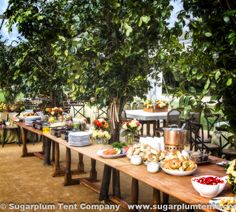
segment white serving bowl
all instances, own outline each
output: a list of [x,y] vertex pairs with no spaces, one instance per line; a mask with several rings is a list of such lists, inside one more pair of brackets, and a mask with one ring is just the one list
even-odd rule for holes
[[[227,181],[226,177],[219,177],[211,175],[205,175],[203,176],[195,177],[191,179],[192,184],[194,188],[200,195],[204,197],[211,198],[215,197],[221,193],[224,189],[226,185]],[[194,180],[201,178],[203,177],[216,177],[224,181],[222,182],[224,183],[219,183],[215,185],[210,185],[202,184]]]
[[130,157],[132,158],[130,160],[131,164],[136,165],[140,165],[142,162],[142,157],[138,155],[134,155]]
[[149,162],[147,165],[147,171],[151,173],[155,173],[159,171],[160,165],[159,163],[155,162]]

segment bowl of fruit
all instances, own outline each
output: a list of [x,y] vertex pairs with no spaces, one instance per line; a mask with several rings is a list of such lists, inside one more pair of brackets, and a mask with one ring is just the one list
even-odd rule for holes
[[201,196],[211,198],[215,197],[221,193],[224,189],[226,185],[227,181],[227,177],[220,177],[209,175],[205,175],[203,176],[195,177],[191,179],[192,184],[194,188]]

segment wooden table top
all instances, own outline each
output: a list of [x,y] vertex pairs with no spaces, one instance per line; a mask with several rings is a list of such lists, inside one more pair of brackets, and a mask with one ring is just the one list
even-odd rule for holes
[[25,129],[36,134],[41,135],[44,133],[40,130],[34,128],[30,126],[25,125],[25,123],[23,122],[15,122],[16,125]]
[[[215,157],[211,157],[211,163],[199,165],[197,171],[193,175],[187,176],[175,176],[169,175],[160,170],[158,173],[148,173],[145,165],[140,165],[138,166],[132,165],[126,157],[113,159],[106,159],[101,157],[97,155],[97,151],[107,146],[105,145],[93,144],[93,145],[82,147],[78,147],[70,146],[64,139],[58,138],[54,136],[49,133],[44,133],[31,127],[24,125],[24,123],[18,123],[17,125],[36,133],[39,132],[46,137],[77,152],[96,160],[112,167],[150,186],[168,194],[186,203],[191,204],[207,204],[210,199],[208,198],[202,197],[196,192],[191,183],[191,178],[196,176],[207,175],[213,175],[221,177],[226,175],[224,168],[214,164],[223,160],[223,159]],[[228,187],[224,191],[220,196],[233,196]]]
[[[212,175],[221,177],[226,175],[224,168],[219,166],[212,163],[212,164],[199,165],[197,171],[193,175],[187,176],[175,176],[169,175],[162,171],[155,173],[148,173],[145,165],[135,166],[131,164],[129,166],[125,166],[121,167],[121,172],[125,173],[134,178],[148,185],[172,196],[186,203],[191,204],[208,204],[210,199],[210,198],[201,197],[193,187],[191,182],[191,178],[204,175]],[[230,192],[228,186],[223,193],[219,196],[234,196]]]
[[49,133],[43,133],[43,135],[51,140],[52,140],[73,150],[86,156],[96,160],[119,170],[121,166],[128,166],[129,164],[128,158],[124,157],[113,159],[107,159],[103,158],[98,155],[97,156],[97,151],[102,149],[110,147],[109,145],[92,144],[92,145],[81,147],[77,147],[69,145],[66,141],[60,138],[58,138],[54,136]]

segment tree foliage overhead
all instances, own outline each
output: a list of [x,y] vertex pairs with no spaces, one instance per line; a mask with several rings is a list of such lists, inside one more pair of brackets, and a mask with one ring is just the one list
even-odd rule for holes
[[[1,41],[0,44],[0,88],[4,93],[5,101],[9,102],[7,103],[12,103],[16,97],[19,92],[22,83],[20,79],[19,78],[15,78],[13,77],[16,70],[15,66],[14,65],[16,61],[15,53],[16,49],[15,47],[11,46],[7,46],[3,40],[3,42]],[[0,39],[1,39],[1,35],[0,34]]]
[[61,69],[62,64],[58,63],[56,56],[54,54],[53,44],[57,41],[59,36],[66,36],[69,34],[63,19],[71,13],[67,13],[66,4],[67,1],[30,1],[20,1],[10,0],[8,10],[6,11],[6,15],[9,19],[8,25],[9,25],[10,30],[13,24],[17,25],[19,32],[25,39],[17,46],[17,60],[15,64],[18,70],[15,73],[14,78],[21,78],[22,82],[22,89],[27,95],[34,96],[42,95],[51,96],[53,104],[57,104],[58,97],[62,97],[63,87],[66,83],[68,73]]
[[115,0],[111,1],[73,1],[73,20],[75,21],[71,26],[73,39],[69,40],[66,47],[70,50],[68,57],[73,56],[74,58],[73,68],[77,74],[73,75],[70,82],[73,86],[74,93],[82,98],[86,98],[95,97],[96,101],[103,105],[108,105],[115,98],[119,98],[124,97],[126,100],[136,95],[143,97],[146,92],[148,87],[147,74],[151,73],[153,67],[155,69],[158,63],[159,53],[164,43],[169,35],[167,26],[167,22],[172,8],[167,0],[159,1],[128,1]]
[[[210,1],[198,0],[194,1],[188,0],[182,0],[184,8],[184,10],[179,13],[178,17],[179,21],[176,25],[177,28],[184,30],[185,39],[190,39],[190,45],[186,47],[182,51],[178,52],[178,56],[171,65],[172,73],[175,77],[176,80],[180,82],[180,88],[178,93],[182,94],[187,92],[197,96],[196,86],[204,83],[201,90],[198,89],[198,94],[200,94],[200,99],[208,94],[212,95],[212,99],[217,101],[216,109],[223,109],[227,120],[229,120],[232,127],[236,130],[236,50],[236,1],[220,0],[208,0]],[[189,87],[190,84],[194,85]]]

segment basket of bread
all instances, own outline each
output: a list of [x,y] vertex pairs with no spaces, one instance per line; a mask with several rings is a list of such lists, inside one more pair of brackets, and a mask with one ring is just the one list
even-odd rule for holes
[[168,174],[178,176],[184,176],[193,174],[197,169],[197,165],[196,162],[190,159],[188,154],[184,154],[179,151],[175,151],[177,152],[173,152],[166,155],[164,160],[161,162],[161,166],[162,170]]

